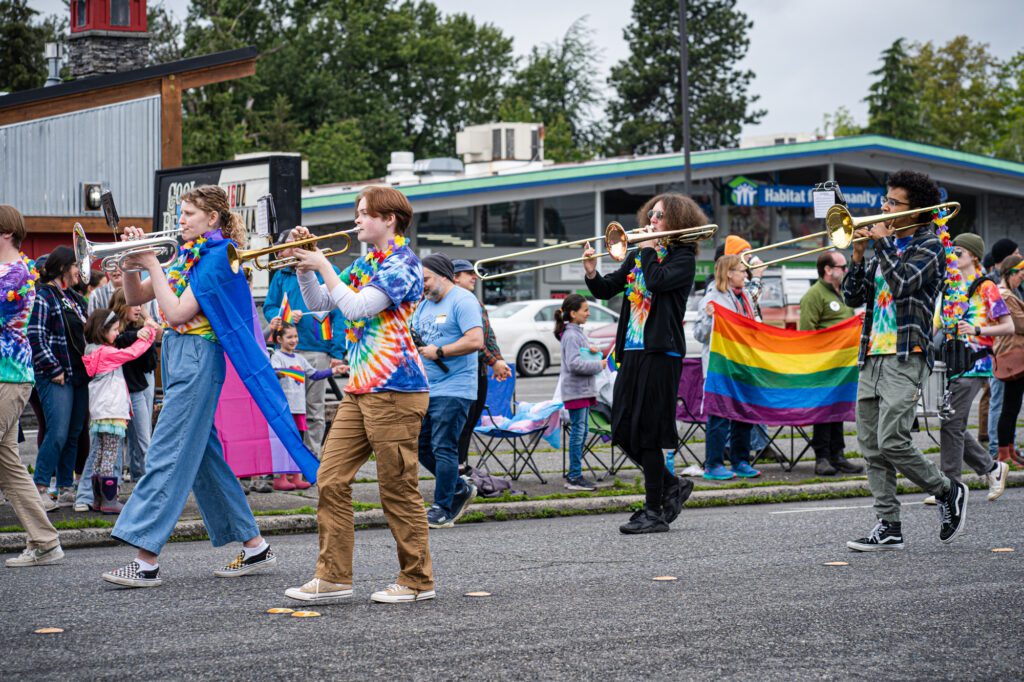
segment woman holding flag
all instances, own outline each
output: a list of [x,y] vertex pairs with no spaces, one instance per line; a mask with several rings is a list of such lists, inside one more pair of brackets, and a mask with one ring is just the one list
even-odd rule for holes
[[[156,298],[166,328],[161,356],[164,397],[162,412],[154,432],[147,460],[147,472],[135,487],[112,532],[113,537],[138,548],[137,557],[123,567],[102,574],[105,581],[128,587],[151,587],[160,585],[158,555],[172,533],[191,491],[196,497],[210,541],[217,547],[231,542],[243,542],[242,551],[223,568],[214,572],[219,577],[236,577],[275,565],[276,557],[260,533],[238,481],[224,459],[222,446],[214,424],[214,415],[226,373],[225,350],[238,367],[241,358],[225,339],[218,338],[224,313],[222,307],[236,302],[207,293],[209,286],[231,294],[231,287],[208,281],[214,267],[224,259],[225,240],[244,241],[245,231],[240,217],[230,212],[225,190],[215,186],[200,186],[182,197],[180,224],[183,241],[176,259],[164,270],[153,251],[134,256],[131,265],[147,270],[150,278],[143,283],[137,271],[124,273],[124,291],[129,305],[140,305]],[[125,239],[144,237],[142,229],[125,227]],[[249,291],[242,275],[238,274],[246,295]],[[272,381],[277,382],[264,356]],[[256,346],[255,328],[250,343]],[[209,266],[200,262],[212,258]]]
[[[616,336],[615,357],[621,361],[614,389],[612,411],[612,441],[644,470],[646,505],[619,528],[623,534],[666,532],[679,513],[693,485],[675,478],[667,469],[663,452],[676,446],[675,406],[685,347],[683,324],[686,302],[695,275],[696,249],[695,244],[674,244],[654,238],[640,243],[637,253],[609,275],[599,275],[595,258],[584,258],[585,281],[593,296],[606,300],[620,293],[625,293]],[[638,212],[638,224],[652,232],[683,229],[708,224],[707,216],[691,198],[677,194],[662,194],[649,200]],[[582,253],[586,257],[596,254],[589,242]]]
[[[344,320],[340,312],[334,310],[310,311],[303,300],[294,266],[277,270],[271,280],[263,307],[264,316],[269,321],[280,316],[282,323],[295,325],[298,332],[297,353],[318,371],[330,369],[332,360],[345,360],[344,333]],[[326,382],[307,382],[305,386],[306,417],[308,429],[304,434],[304,440],[313,453],[319,455],[325,431],[325,404]],[[278,253],[279,259],[294,256],[294,248]],[[318,283],[322,284],[324,279],[320,275],[316,275]],[[341,271],[334,267],[336,274]]]

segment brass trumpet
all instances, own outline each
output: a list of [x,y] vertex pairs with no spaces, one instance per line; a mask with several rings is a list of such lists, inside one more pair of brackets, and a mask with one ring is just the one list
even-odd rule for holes
[[[748,270],[767,267],[783,262],[833,249],[845,249],[858,242],[863,241],[868,237],[853,238],[853,233],[859,228],[881,222],[887,222],[904,217],[944,209],[953,210],[946,218],[950,219],[959,213],[961,205],[957,202],[946,202],[936,205],[922,208],[890,213],[884,213],[854,218],[846,206],[839,204],[834,205],[828,209],[825,220],[827,229],[823,231],[746,251],[740,255],[741,262]],[[767,250],[814,239],[819,239],[825,235],[831,244],[826,246],[803,251],[759,264],[751,264],[748,259],[752,255]],[[912,224],[898,229],[899,232],[929,224],[931,220]]]
[[324,255],[328,257],[343,254],[350,249],[352,242],[351,234],[358,232],[362,228],[357,227],[324,235],[315,235],[305,239],[287,242],[257,249],[239,250],[232,243],[228,247],[228,259],[233,272],[238,272],[243,262],[252,261],[252,267],[257,270],[273,271],[293,266],[299,261],[296,257],[292,257],[274,260],[259,261],[260,258],[286,250],[294,248],[300,248],[311,251],[315,250],[317,241],[339,237],[345,237],[346,243],[342,248],[324,251]]
[[606,255],[618,262],[623,261],[634,244],[654,239],[674,243],[695,243],[712,237],[718,229],[717,224],[711,224],[676,230],[653,232],[641,232],[647,228],[637,228],[627,231],[620,223],[612,221],[607,227],[604,237],[592,237],[516,252],[511,254],[478,260],[473,265],[475,273],[479,279],[487,281],[582,261],[589,257],[582,256],[494,274],[483,274],[480,269],[483,264],[497,261],[516,260],[536,253],[582,245],[590,242],[604,240],[607,250],[588,258],[597,258]]

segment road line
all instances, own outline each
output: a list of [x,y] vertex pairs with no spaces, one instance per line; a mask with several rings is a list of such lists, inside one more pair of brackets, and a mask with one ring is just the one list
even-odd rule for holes
[[[791,514],[800,513],[830,511],[860,509],[872,508],[874,505],[858,505],[856,506],[846,506],[818,507],[792,510],[774,511],[768,513],[772,515]],[[924,502],[904,502],[901,506],[918,505],[922,505]]]

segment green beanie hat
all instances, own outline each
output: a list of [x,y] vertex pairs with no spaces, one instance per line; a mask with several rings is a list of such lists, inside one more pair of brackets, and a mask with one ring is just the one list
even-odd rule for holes
[[953,243],[957,246],[963,247],[977,257],[979,261],[983,259],[985,248],[984,241],[979,235],[971,233],[964,233],[954,238]]

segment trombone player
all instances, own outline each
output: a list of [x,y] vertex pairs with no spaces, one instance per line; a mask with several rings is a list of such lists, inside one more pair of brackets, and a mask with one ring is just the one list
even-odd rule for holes
[[[842,281],[842,295],[849,307],[866,306],[858,356],[860,370],[856,412],[858,442],[867,464],[868,483],[873,496],[877,525],[864,537],[846,543],[854,551],[900,550],[904,547],[897,490],[897,472],[937,498],[940,514],[940,542],[949,543],[963,530],[968,490],[965,484],[949,479],[913,445],[911,430],[920,388],[933,366],[931,335],[933,313],[946,276],[945,250],[932,225],[935,215],[930,211],[940,200],[937,184],[927,174],[902,169],[889,177],[882,207],[883,214],[900,213],[898,218],[855,229],[850,269]],[[872,241],[873,254],[866,259],[867,242]],[[910,213],[919,207],[925,211]]]
[[625,294],[615,340],[615,356],[621,365],[614,389],[612,411],[612,440],[644,471],[646,505],[619,528],[623,534],[666,533],[692,489],[692,482],[682,482],[667,470],[663,451],[676,446],[675,406],[685,347],[683,324],[687,298],[695,277],[696,243],[657,237],[656,233],[706,225],[709,221],[694,200],[679,194],[662,194],[649,200],[638,212],[638,223],[653,235],[639,244],[638,252],[624,259],[618,270],[606,275],[598,274],[594,248],[588,243],[583,247],[585,281],[590,292],[597,298],[607,300],[620,293]]

